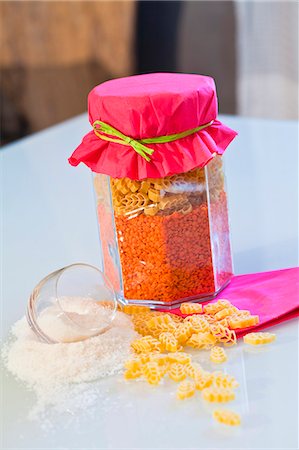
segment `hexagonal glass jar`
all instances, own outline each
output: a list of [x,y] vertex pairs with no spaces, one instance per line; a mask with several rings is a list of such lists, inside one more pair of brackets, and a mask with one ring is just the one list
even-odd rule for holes
[[205,167],[192,170],[188,172],[159,179],[147,179],[136,181],[126,178],[117,179],[103,174],[94,174],[94,181],[104,269],[105,274],[111,281],[121,303],[126,304],[141,304],[156,307],[171,308],[185,301],[203,301],[214,297],[227,285],[232,276],[232,262],[229,229],[228,209],[222,160],[220,156],[215,156]]

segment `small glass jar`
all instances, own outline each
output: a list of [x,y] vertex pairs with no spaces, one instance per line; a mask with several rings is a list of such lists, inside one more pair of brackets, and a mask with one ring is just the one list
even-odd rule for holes
[[135,303],[158,307],[172,307],[186,301],[212,298],[227,285],[232,276],[232,263],[229,231],[227,199],[222,161],[219,156],[215,156],[203,169],[195,169],[188,172],[158,179],[147,179],[137,181],[127,178],[117,179],[101,174],[95,174],[94,181],[97,203],[97,208],[104,267],[104,271],[111,282],[121,303]]

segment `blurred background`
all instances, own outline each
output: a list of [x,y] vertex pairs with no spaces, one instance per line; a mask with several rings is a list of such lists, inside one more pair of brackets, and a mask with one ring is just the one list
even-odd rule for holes
[[279,119],[298,119],[298,1],[279,1],[139,1],[135,0],[111,1],[4,1],[0,2],[1,36],[1,82],[0,86],[1,104],[1,145],[10,142],[86,111],[87,107],[87,96],[92,87],[108,79],[139,73],[162,71],[198,73],[214,77],[217,85],[220,113]]

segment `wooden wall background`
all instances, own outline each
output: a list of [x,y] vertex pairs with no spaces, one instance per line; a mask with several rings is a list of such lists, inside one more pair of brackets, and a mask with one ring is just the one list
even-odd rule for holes
[[73,1],[4,1],[0,2],[1,30],[1,50],[0,54],[1,72],[1,98],[3,141],[9,141],[11,136],[30,133],[71,117],[86,110],[86,95],[93,86],[108,79],[131,74],[134,67],[134,57],[135,1],[130,0],[102,2]]

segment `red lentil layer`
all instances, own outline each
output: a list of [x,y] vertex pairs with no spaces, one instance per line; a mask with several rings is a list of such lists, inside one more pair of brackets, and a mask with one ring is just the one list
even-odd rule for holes
[[142,214],[134,218],[129,219],[123,216],[115,216],[123,278],[125,299],[156,300],[168,302],[188,297],[215,292],[214,276],[211,251],[209,221],[207,204],[203,203],[193,209],[191,213],[184,215],[180,213],[174,213],[168,216],[146,216]]

